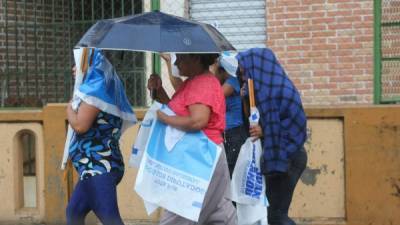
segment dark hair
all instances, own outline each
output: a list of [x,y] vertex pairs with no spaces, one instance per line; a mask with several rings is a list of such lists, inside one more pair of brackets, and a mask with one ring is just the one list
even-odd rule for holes
[[199,57],[201,63],[203,67],[208,69],[208,67],[216,62],[216,60],[219,56],[219,54],[213,53],[207,53],[203,54],[189,54],[194,57]]

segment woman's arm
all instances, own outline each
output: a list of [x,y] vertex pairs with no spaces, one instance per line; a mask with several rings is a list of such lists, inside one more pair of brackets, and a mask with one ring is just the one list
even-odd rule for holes
[[223,92],[224,92],[224,96],[227,97],[231,96],[234,92],[234,88],[230,85],[225,82],[222,86]]
[[207,126],[210,117],[211,111],[211,110],[208,106],[201,104],[194,104],[189,106],[189,112],[190,112],[189,116],[169,116],[159,110],[157,113],[158,119],[163,122],[173,127],[186,131],[198,131],[202,129]]
[[71,103],[68,104],[67,109],[67,118],[69,123],[74,130],[79,134],[85,133],[89,130],[97,116],[100,111],[99,109],[84,102],[82,102],[79,107],[77,112],[75,112],[72,108]]

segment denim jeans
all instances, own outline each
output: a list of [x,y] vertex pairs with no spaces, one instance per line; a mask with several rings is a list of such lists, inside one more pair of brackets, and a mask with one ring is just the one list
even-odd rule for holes
[[248,136],[248,132],[244,125],[241,126],[226,130],[224,133],[224,146],[227,158],[229,172],[231,177],[240,151],[241,147],[244,143],[246,140]]
[[288,213],[294,191],[297,183],[300,177],[306,166],[307,162],[307,155],[304,149],[300,150],[292,155],[289,166],[288,173],[284,173],[266,174],[266,192],[269,202],[270,206],[268,208],[268,220],[270,225],[294,225],[296,224],[292,219],[288,217]]

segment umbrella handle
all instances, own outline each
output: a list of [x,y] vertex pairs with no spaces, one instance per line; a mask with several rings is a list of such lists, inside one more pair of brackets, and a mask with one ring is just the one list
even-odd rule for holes
[[249,77],[248,82],[248,88],[249,98],[250,108],[255,107],[256,107],[255,102],[254,90],[254,86],[253,79],[250,79]]

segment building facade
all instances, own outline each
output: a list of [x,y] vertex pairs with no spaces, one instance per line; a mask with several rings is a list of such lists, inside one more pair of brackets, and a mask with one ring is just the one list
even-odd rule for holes
[[[399,143],[400,128],[399,107],[395,105],[372,106],[373,103],[396,103],[400,96],[400,2],[396,0],[246,0],[159,0],[159,8],[163,12],[212,23],[240,50],[252,47],[267,47],[272,49],[301,93],[309,121],[309,140],[306,145],[310,157],[307,168],[301,179],[290,214],[303,224],[325,225],[400,224],[399,205]],[[0,206],[0,222],[62,224],[64,220],[64,209],[77,177],[71,173],[66,181],[58,168],[65,139],[65,104],[48,104],[53,102],[64,103],[69,100],[72,86],[70,71],[73,62],[71,49],[87,28],[98,19],[115,17],[149,11],[154,0],[122,0],[104,1],[82,0],[57,0],[45,1],[1,0],[0,5],[0,87],[1,107],[9,110],[0,110],[0,155],[0,201],[9,203]],[[145,88],[146,77],[151,73],[152,65],[150,54],[127,53],[126,55],[113,54],[113,61],[124,80],[131,101],[135,107],[148,105],[150,99]],[[127,168],[126,174],[118,190],[121,213],[125,221],[139,221],[156,222],[160,215],[160,210],[149,217],[145,212],[141,199],[132,190],[137,170]],[[121,140],[121,147],[127,162],[138,126],[134,126]],[[41,107],[33,110],[10,109],[6,107]],[[138,118],[143,118],[144,110],[137,110]],[[167,80],[165,71],[162,66],[162,76]]]
[[[267,47],[273,50],[300,91],[305,105],[334,105],[353,104],[396,103],[400,97],[400,50],[399,25],[400,17],[399,2],[395,0],[371,0],[367,1],[347,0],[296,0],[284,1],[266,0],[236,1],[180,0],[178,1],[160,1],[159,7],[161,11],[213,24],[240,50],[252,47]],[[150,0],[142,1],[83,1],[79,0],[67,1],[58,0],[42,1],[3,0],[0,5],[0,60],[1,102],[2,106],[41,106],[49,102],[67,102],[72,88],[70,74],[70,69],[73,63],[71,50],[88,27],[98,19],[110,18],[142,12],[149,9]],[[131,99],[135,105],[146,105],[148,97],[143,85],[148,74],[146,66],[152,63],[141,54],[126,53],[124,57],[117,55],[115,64],[120,65],[119,71],[125,82]]]

